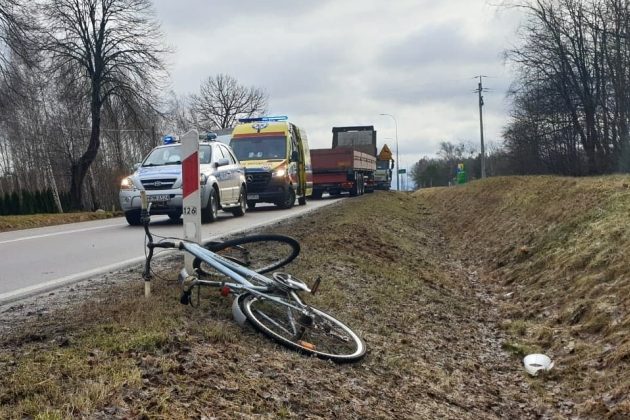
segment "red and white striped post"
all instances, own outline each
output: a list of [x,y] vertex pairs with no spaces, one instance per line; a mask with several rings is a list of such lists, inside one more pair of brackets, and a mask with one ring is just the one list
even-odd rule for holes
[[[201,243],[201,207],[200,184],[199,143],[199,133],[195,130],[191,130],[181,137],[182,165],[182,175],[183,203],[182,207],[184,236],[186,240],[193,241],[199,244]],[[189,253],[185,253],[185,266],[189,273],[193,273],[193,268],[192,264],[194,259]]]

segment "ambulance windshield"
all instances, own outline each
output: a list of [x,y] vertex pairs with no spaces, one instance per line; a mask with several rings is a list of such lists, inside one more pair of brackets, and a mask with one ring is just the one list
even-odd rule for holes
[[270,160],[275,159],[279,160],[286,159],[286,138],[282,136],[274,136],[272,137],[233,137],[230,144],[239,161],[256,160]]

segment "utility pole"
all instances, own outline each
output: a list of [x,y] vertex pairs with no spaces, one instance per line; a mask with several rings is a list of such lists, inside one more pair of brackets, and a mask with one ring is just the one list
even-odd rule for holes
[[481,157],[481,177],[482,179],[486,178],[485,161],[484,133],[483,132],[483,116],[482,109],[484,104],[483,99],[482,92],[487,91],[487,89],[484,89],[482,85],[482,78],[488,76],[481,75],[477,76],[479,78],[478,89],[473,92],[478,93],[479,111],[480,129]]
[[382,113],[378,115],[388,116],[391,117],[394,121],[395,125],[395,129],[396,149],[396,171],[397,179],[396,188],[399,192],[401,188],[400,183],[399,162],[399,149],[398,144],[397,125],[397,121],[395,117],[393,115],[385,113]]

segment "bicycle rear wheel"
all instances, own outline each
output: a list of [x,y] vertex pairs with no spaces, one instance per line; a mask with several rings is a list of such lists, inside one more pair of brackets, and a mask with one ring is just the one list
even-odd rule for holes
[[[340,363],[353,362],[361,359],[366,354],[366,346],[363,340],[347,326],[329,314],[311,307],[304,313],[282,303],[265,297],[250,295],[245,295],[240,301],[243,312],[252,325],[259,331],[288,348]],[[290,303],[287,299],[278,296],[274,296],[285,302]]]
[[[276,270],[294,260],[298,255],[300,251],[300,246],[298,241],[288,236],[275,234],[262,234],[260,235],[252,235],[221,242],[211,242],[204,244],[204,247],[228,259],[259,273],[265,273]],[[216,274],[218,272],[197,257],[193,262],[193,266],[200,275],[207,275]]]

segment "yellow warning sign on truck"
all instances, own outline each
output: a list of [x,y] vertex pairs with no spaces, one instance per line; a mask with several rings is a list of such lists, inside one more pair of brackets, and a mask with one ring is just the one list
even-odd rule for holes
[[378,156],[378,159],[381,160],[390,160],[392,159],[392,155],[391,151],[385,143]]

